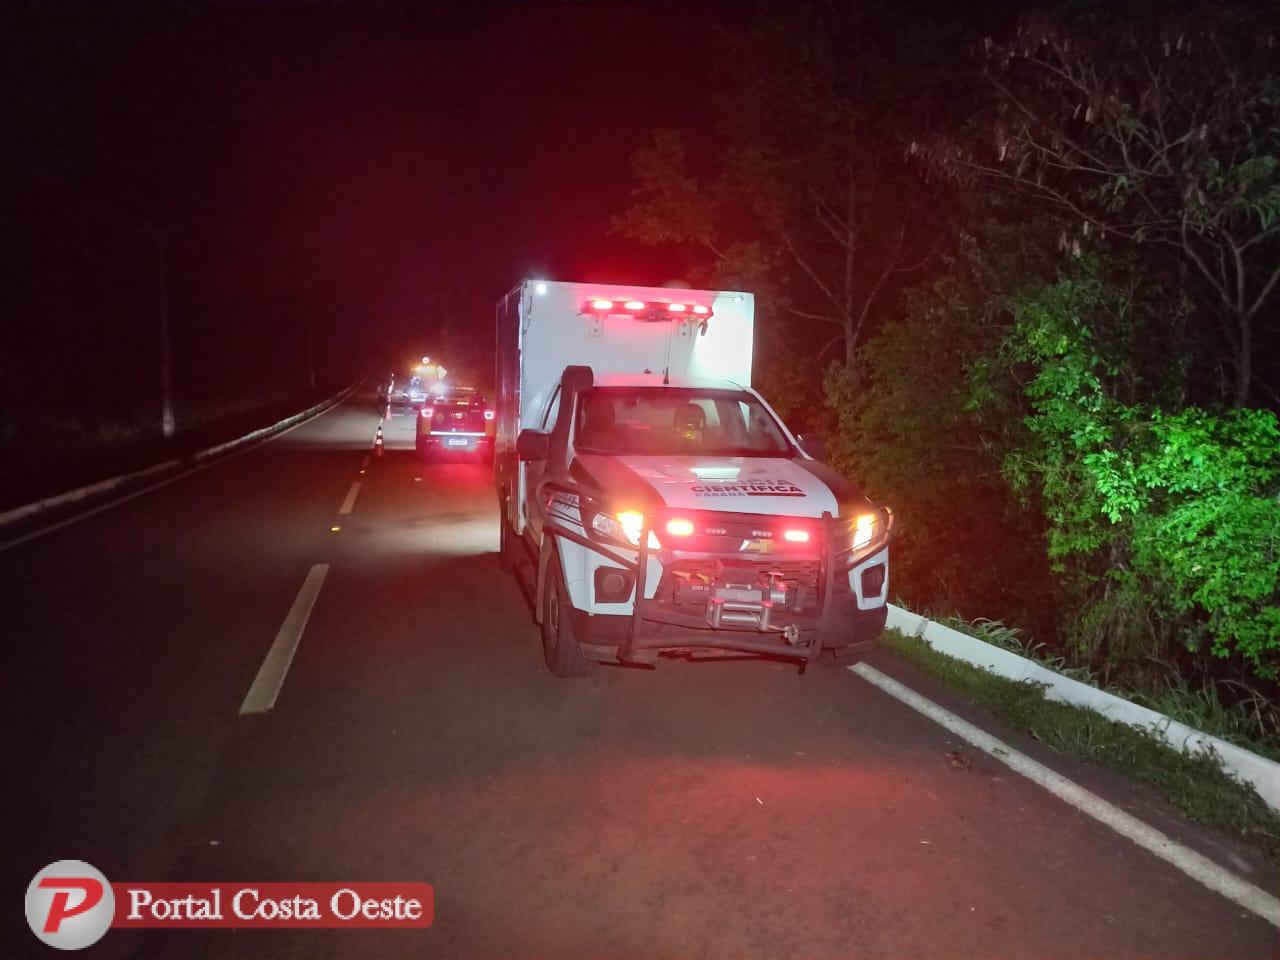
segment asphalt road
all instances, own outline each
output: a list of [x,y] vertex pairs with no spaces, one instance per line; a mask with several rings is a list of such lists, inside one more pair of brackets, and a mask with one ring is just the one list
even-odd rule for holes
[[[0,630],[3,636],[4,957],[54,955],[25,929],[20,896],[37,869],[58,858],[86,859],[113,880],[428,881],[436,888],[437,922],[419,931],[113,931],[86,955],[160,957],[1276,957],[1277,930],[1068,806],[844,669],[799,671],[786,663],[662,661],[656,670],[602,668],[590,681],[557,681],[545,669],[526,597],[497,566],[496,506],[484,464],[423,464],[413,455],[410,418],[388,421],[388,454],[361,471],[379,415],[368,397],[348,403],[282,437],[162,489],[0,554]],[[1160,801],[1116,775],[1054,756],[881,654],[874,665],[1269,891],[1277,876],[1249,849],[1181,823]],[[329,568],[274,710],[242,718],[239,709],[301,586],[316,563]]]

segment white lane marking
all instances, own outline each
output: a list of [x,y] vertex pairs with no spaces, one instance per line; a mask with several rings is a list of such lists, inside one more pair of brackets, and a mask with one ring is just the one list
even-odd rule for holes
[[1061,775],[870,666],[861,663],[848,668],[862,678],[1047,790],[1071,806],[1102,823],[1176,868],[1187,876],[1280,928],[1280,900],[1274,897]]
[[329,563],[313,565],[258,672],[239,710],[240,716],[268,712],[273,708],[329,568]]
[[352,512],[355,502],[361,487],[361,481],[354,481],[338,511],[340,515],[346,515]]
[[267,444],[313,422],[333,410],[345,405],[344,399],[309,418],[259,442],[249,443],[236,450],[120,497],[74,515],[66,519],[30,532],[22,536],[0,542],[0,553],[47,535],[187,478],[195,474],[227,462],[246,453],[260,449]]

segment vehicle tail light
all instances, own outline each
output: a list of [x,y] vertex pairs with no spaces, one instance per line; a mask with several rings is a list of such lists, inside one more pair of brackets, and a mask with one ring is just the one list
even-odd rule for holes
[[485,410],[483,413],[484,419],[487,421],[491,421],[495,419],[495,411],[491,410]]
[[666,527],[667,532],[673,536],[684,537],[692,535],[694,531],[694,525],[690,520],[679,518],[668,520]]
[[433,407],[424,405],[421,410],[421,416],[424,418],[429,418],[433,415],[434,409]]

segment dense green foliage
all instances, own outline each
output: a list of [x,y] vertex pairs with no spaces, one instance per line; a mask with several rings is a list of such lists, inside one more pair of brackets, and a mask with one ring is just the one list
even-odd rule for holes
[[[971,72],[949,68],[942,102],[882,45],[873,72],[853,52],[871,48],[854,23],[830,30],[837,7],[776,8],[741,28],[726,50],[783,49],[784,55],[752,58],[749,75],[730,76],[720,175],[700,180],[689,171],[679,140],[659,139],[637,154],[636,203],[618,223],[633,237],[703,248],[702,278],[747,257],[763,306],[758,384],[802,430],[827,427],[830,458],[898,516],[892,591],[909,606],[942,615],[995,617],[1024,629],[1071,665],[1154,696],[1189,687],[1250,706],[1251,728],[1266,737],[1280,718],[1280,386],[1280,132],[1280,25],[1272,8],[1202,4],[1190,12],[1154,4],[1136,21],[1117,6],[1082,1],[1001,25],[1005,33],[975,41]],[[942,61],[954,48],[925,53],[930,37],[919,35],[912,63]],[[924,222],[938,246],[909,241],[910,258],[896,244]],[[815,413],[814,385],[821,383],[826,412]],[[824,351],[834,334],[846,349]]]
[[[1041,522],[1036,510],[1023,507],[1000,472],[1005,456],[1026,440],[1012,379],[998,388],[975,382],[976,371],[999,350],[1008,324],[1000,286],[1004,271],[1029,281],[1049,269],[1034,245],[1022,245],[1020,236],[991,227],[982,241],[965,235],[939,277],[904,296],[901,319],[864,344],[854,365],[830,368],[826,381],[829,402],[838,413],[838,429],[831,445],[832,462],[858,479],[875,495],[891,503],[898,517],[899,547],[895,556],[895,589],[917,607],[941,612],[991,611],[1042,627],[1052,591],[1040,538]],[[980,389],[984,402],[973,400]]]
[[1027,443],[1005,455],[1004,474],[1016,489],[1036,488],[1047,522],[1047,550],[1056,571],[1065,574],[1082,606],[1066,631],[1092,651],[1111,645],[1157,655],[1173,639],[1194,650],[1205,644],[1219,658],[1237,655],[1260,677],[1274,678],[1280,662],[1280,429],[1271,411],[1234,409],[1214,413],[1193,406],[1170,412],[1148,403],[1123,403],[1115,394],[1129,372],[1115,351],[1103,352],[1092,325],[1141,312],[1145,305],[1094,277],[1059,280],[1017,303],[1003,354],[1031,371],[1023,389],[1031,411],[1026,418]]

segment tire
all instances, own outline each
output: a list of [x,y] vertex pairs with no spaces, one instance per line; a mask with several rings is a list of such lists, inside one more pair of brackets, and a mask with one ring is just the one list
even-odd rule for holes
[[585,658],[582,654],[573,631],[571,613],[572,607],[565,590],[558,555],[553,552],[549,561],[544,601],[543,620],[541,627],[544,657],[548,668],[556,676],[562,678],[580,678],[589,676],[594,673],[596,663]]

